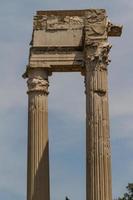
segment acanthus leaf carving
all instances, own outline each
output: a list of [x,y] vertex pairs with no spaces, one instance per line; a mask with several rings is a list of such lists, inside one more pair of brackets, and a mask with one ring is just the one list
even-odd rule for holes
[[95,42],[93,42],[89,44],[86,48],[86,57],[88,64],[88,65],[92,66],[89,68],[92,70],[106,70],[107,66],[109,63],[110,62],[109,57],[109,52],[112,46],[107,42],[101,43]]
[[29,78],[27,82],[28,88],[28,93],[31,92],[35,92],[33,91],[38,92],[36,91],[45,92],[43,93],[48,94],[48,89],[49,83],[48,85],[48,80],[43,79],[40,77],[35,77],[33,78]]

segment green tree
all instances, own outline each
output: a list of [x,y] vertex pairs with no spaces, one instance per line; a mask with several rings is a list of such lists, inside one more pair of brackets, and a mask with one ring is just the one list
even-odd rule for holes
[[129,183],[127,187],[126,186],[127,192],[125,193],[124,194],[122,198],[120,197],[119,196],[118,200],[133,200],[133,183]]

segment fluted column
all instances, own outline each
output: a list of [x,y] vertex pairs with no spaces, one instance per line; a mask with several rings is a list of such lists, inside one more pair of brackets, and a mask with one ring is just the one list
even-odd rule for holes
[[110,49],[110,45],[106,42],[91,42],[89,45],[89,42],[85,48],[86,64],[86,73],[85,77],[86,89],[86,158],[86,182],[87,200],[112,200],[111,162],[110,142],[109,127],[109,119],[108,96],[108,85],[107,76],[108,54]]
[[50,198],[49,183],[49,153],[48,132],[48,72],[43,69],[39,69],[35,68],[37,69],[33,69],[28,72],[28,94],[29,98],[28,107],[28,168],[27,173],[28,177],[27,184],[27,200],[49,200]]

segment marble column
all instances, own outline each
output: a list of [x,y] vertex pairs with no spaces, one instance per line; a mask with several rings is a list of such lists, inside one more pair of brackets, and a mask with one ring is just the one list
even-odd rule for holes
[[28,88],[28,94],[29,98],[28,103],[28,163],[27,178],[28,176],[27,185],[27,200],[49,200],[50,198],[49,183],[49,154],[48,131],[48,73],[44,69],[38,68],[34,68],[36,69],[30,69],[28,73],[28,82],[27,80]]
[[111,162],[110,142],[109,127],[109,119],[108,96],[108,86],[107,73],[108,75],[107,66],[109,61],[108,58],[108,54],[110,49],[110,45],[105,42],[92,42],[85,47],[86,65],[86,73],[85,77],[86,89],[86,158],[86,175],[87,179],[86,182],[87,200],[112,200]]

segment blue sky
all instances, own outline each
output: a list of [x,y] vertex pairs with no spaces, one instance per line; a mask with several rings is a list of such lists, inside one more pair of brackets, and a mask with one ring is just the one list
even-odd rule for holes
[[[133,48],[132,50],[133,42],[132,36],[133,34],[133,1],[129,0],[36,0],[1,0],[0,13],[0,42],[1,46],[0,51],[0,91],[1,95],[0,104],[0,193],[0,199],[9,200],[22,200],[26,199],[26,160],[27,126],[27,108],[26,81],[21,78],[28,60],[29,43],[31,39],[33,14],[35,15],[36,10],[55,9],[60,9],[105,8],[111,21],[115,23],[124,24],[123,34],[121,38],[110,38],[109,41],[113,46],[110,55],[112,61],[109,67],[109,87],[110,109],[110,122],[112,150],[113,197],[117,197],[123,193],[128,182],[133,182],[133,88],[133,80],[132,75],[133,71],[132,62]],[[85,106],[84,83],[83,77],[79,73],[69,74],[54,74],[50,77],[49,114],[50,159],[51,185],[51,200],[62,200],[67,195],[72,199],[80,200],[85,198]]]

